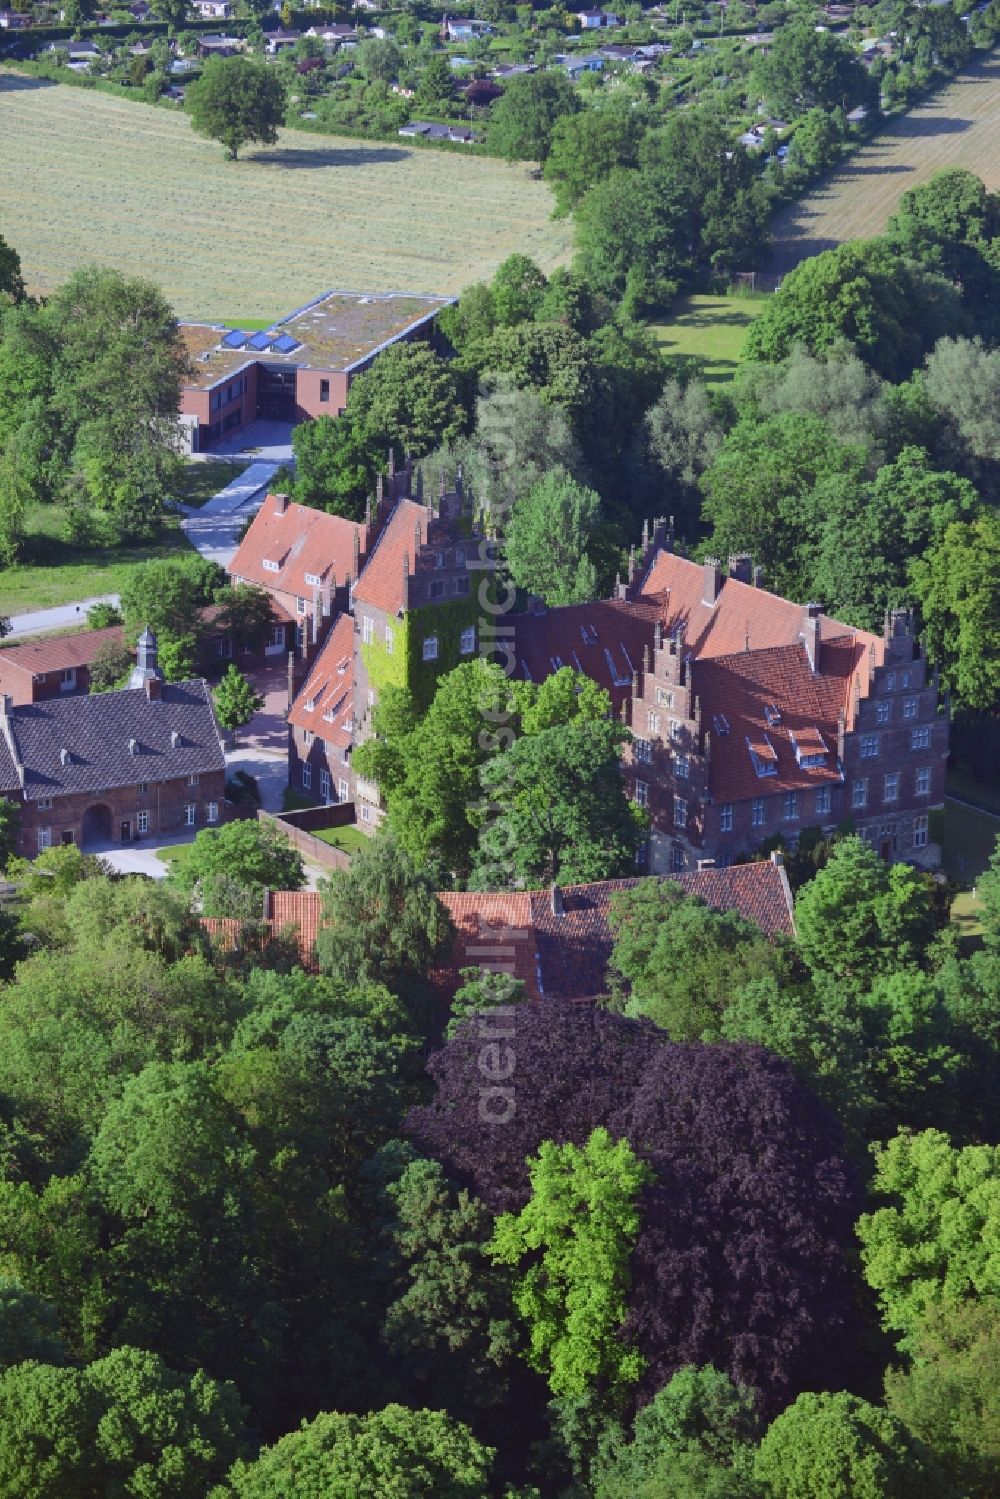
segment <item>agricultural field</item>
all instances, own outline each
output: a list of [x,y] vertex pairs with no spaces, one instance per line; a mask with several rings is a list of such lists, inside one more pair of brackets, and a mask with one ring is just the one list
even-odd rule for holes
[[749,327],[766,305],[765,297],[691,295],[676,303],[668,320],[650,323],[650,327],[663,353],[670,358],[692,365],[710,386],[731,381],[739,363]]
[[992,190],[1000,189],[1000,58],[992,57],[976,64],[927,102],[886,125],[875,140],[834,173],[823,184],[778,215],[773,226],[775,253],[771,268],[784,273],[802,259],[847,240],[880,235],[903,192],[923,182],[945,167],[964,167],[978,174]]
[[56,287],[80,264],[97,261],[130,273],[138,270],[160,284],[180,318],[229,321],[274,319],[329,288],[457,294],[468,283],[488,276],[514,250],[529,254],[547,271],[569,257],[572,226],[551,219],[552,197],[546,184],[531,179],[525,169],[490,159],[282,130],[278,144],[234,164],[225,161],[220,145],[195,135],[183,113],[0,71],[0,137],[3,141],[2,234],[19,252],[28,287],[37,293]]

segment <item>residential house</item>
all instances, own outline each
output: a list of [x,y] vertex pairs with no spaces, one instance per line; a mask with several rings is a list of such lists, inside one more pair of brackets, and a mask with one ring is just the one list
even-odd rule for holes
[[458,41],[494,35],[495,27],[487,22],[473,18],[455,19],[450,19],[446,16],[442,21],[441,32],[442,38],[449,41]]
[[225,758],[208,684],[202,679],[167,685],[158,667],[155,637],[146,629],[138,642],[136,667],[125,690],[99,694],[58,696],[15,706],[9,694],[0,694],[0,793],[21,805],[18,852],[29,858],[53,844],[76,843],[86,850],[153,835],[216,824],[222,819],[225,790]]
[[192,0],[193,8],[202,19],[229,19],[233,16],[235,8],[231,0]]
[[614,13],[591,9],[574,13],[576,20],[582,30],[589,30],[613,28],[622,25],[622,17]]
[[[288,714],[290,785],[326,803],[352,800],[353,780],[350,765],[354,726],[354,620],[347,612],[339,614],[328,636]],[[363,823],[372,820],[369,809]],[[367,802],[361,810],[370,808]]]
[[606,59],[601,53],[595,53],[583,57],[563,56],[557,59],[563,66],[573,81],[577,81],[586,73],[600,73],[606,65]]
[[397,131],[400,137],[447,141],[470,145],[476,143],[479,138],[476,132],[464,126],[411,120]]
[[235,55],[245,49],[245,43],[238,37],[212,33],[201,35],[198,40],[199,56],[203,58],[214,56],[226,57]]
[[274,56],[283,51],[293,48],[302,35],[299,31],[280,28],[272,31],[265,33],[265,47],[268,54]]
[[90,669],[95,659],[106,646],[124,644],[124,631],[120,625],[102,629],[86,630],[72,635],[33,641],[0,649],[0,692],[8,697],[14,707],[90,691]]
[[21,13],[9,10],[1,10],[0,15],[0,29],[10,30],[28,29],[32,24],[32,18],[30,13]]

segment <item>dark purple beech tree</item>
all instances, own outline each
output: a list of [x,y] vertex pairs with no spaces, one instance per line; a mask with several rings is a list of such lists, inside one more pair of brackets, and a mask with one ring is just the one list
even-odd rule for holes
[[587,1006],[546,1000],[466,1025],[428,1064],[437,1089],[433,1103],[410,1112],[409,1130],[416,1143],[496,1211],[520,1209],[528,1195],[527,1159],[545,1139],[582,1143],[599,1124],[630,1143],[657,1175],[640,1199],[642,1226],[632,1258],[629,1312],[621,1334],[649,1360],[640,1395],[648,1399],[682,1364],[713,1365],[759,1393],[764,1414],[775,1414],[802,1390],[839,1383],[853,1342],[851,1259],[861,1194],[843,1154],[840,1126],[780,1059],[758,1046],[673,1044],[654,1026]]

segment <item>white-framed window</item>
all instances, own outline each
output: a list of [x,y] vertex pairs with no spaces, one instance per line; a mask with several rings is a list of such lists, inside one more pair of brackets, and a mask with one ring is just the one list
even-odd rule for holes
[[307,747],[311,746],[314,741],[314,732],[305,728],[302,732],[302,741],[304,746]]
[[828,815],[831,811],[831,790],[828,786],[817,790],[816,795],[815,807],[816,815],[821,816]]
[[37,831],[37,841],[39,853],[52,846],[52,832],[51,827],[39,827]]
[[732,804],[723,804],[720,809],[720,832],[731,832],[733,828],[733,808]]
[[306,615],[308,608],[308,601],[302,596],[297,597],[296,606],[296,611],[298,615]]
[[915,750],[920,749],[926,749],[930,747],[931,735],[931,730],[929,725],[914,728],[911,732],[910,748]]
[[885,724],[889,722],[891,714],[891,701],[879,701],[876,707],[876,716],[878,724]]
[[680,829],[686,828],[687,818],[687,802],[683,797],[675,796],[673,809],[674,815],[674,826]]
[[137,814],[137,832],[142,835],[148,834],[149,829],[149,812],[141,809]]
[[918,699],[914,695],[903,699],[903,715],[904,719],[913,719],[917,717],[918,709]]
[[752,800],[751,813],[751,825],[754,827],[759,827],[764,825],[765,817],[765,807],[763,798],[756,798]]
[[438,639],[436,634],[428,637],[424,638],[422,646],[422,658],[426,661],[438,659]]
[[896,681],[894,673],[891,672],[886,675],[885,682],[885,687],[888,692],[891,692],[895,690]]
[[658,736],[660,732],[661,718],[659,714],[651,711],[647,715],[647,730],[650,735]]
[[883,803],[889,803],[894,802],[898,800],[900,779],[898,771],[885,774],[883,788]]
[[385,628],[385,648],[387,654],[392,654],[394,650],[394,632],[391,626],[387,624]]
[[284,646],[285,642],[285,628],[283,624],[278,624],[272,628],[269,644],[271,648],[279,648]]
[[194,826],[196,822],[197,806],[195,803],[189,803],[185,805],[184,814],[185,826]]
[[187,786],[192,787],[197,786],[199,782],[199,777],[197,773],[192,773],[187,776],[186,782]]
[[676,752],[674,756],[674,764],[676,775],[680,778],[685,779],[689,779],[689,757],[687,753],[681,752]]
[[338,800],[345,801],[348,799],[349,791],[349,782],[342,778],[338,780]]
[[324,801],[331,801],[331,779],[329,770],[324,767],[320,769],[319,785],[320,783],[320,794]]
[[652,758],[652,747],[648,739],[636,737],[633,741],[635,761],[642,763],[650,763]]
[[784,820],[797,820],[798,816],[798,794],[795,790],[784,793],[783,799],[782,814]]
[[913,824],[913,846],[916,848],[921,848],[926,846],[928,842],[928,817],[925,815],[915,817]]
[[360,820],[367,823],[371,821],[371,809],[368,804],[362,802],[359,809]]
[[36,804],[39,810],[47,810],[52,808],[52,797],[43,797],[38,799],[37,804]]
[[146,781],[141,781],[138,788],[140,794],[144,795],[149,793],[149,783]]
[[859,779],[855,779],[852,783],[851,806],[856,809],[865,807],[867,803],[867,780],[863,778]]
[[879,735],[862,735],[860,750],[861,754],[861,758],[877,758],[879,754]]
[[364,644],[370,644],[373,640],[374,623],[372,618],[367,616],[362,616],[362,640]]
[[672,690],[664,687],[656,687],[655,699],[657,703],[671,710],[674,705],[674,694]]
[[931,786],[931,772],[929,767],[923,767],[916,770],[916,795],[925,796],[930,794]]
[[910,671],[904,671],[901,675],[901,685],[904,690],[909,688],[910,684]]
[[60,671],[60,691],[69,691],[74,689],[76,685],[76,672],[75,668],[68,668]]
[[304,624],[299,623],[295,629],[295,640],[297,648],[301,650],[305,643],[306,637]]
[[638,805],[644,808],[648,807],[648,785],[645,781],[637,780],[635,784],[635,799]]
[[376,699],[375,691],[373,689],[369,688],[366,693],[366,701],[369,708],[374,707]]
[[476,648],[476,631],[475,626],[470,626],[462,630],[460,641],[460,652],[463,656],[473,654]]
[[206,805],[206,821],[210,824],[214,823],[218,821],[218,803],[214,801],[209,801]]

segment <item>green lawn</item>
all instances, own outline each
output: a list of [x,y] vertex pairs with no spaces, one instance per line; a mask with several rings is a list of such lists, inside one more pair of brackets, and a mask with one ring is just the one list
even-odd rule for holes
[[313,832],[313,836],[332,847],[339,849],[350,856],[356,853],[370,840],[356,825],[350,824],[345,826]]
[[947,781],[947,790],[951,795],[973,803],[1000,816],[1000,784],[993,782],[981,782],[974,780],[970,772],[964,769],[948,770]]
[[748,297],[692,295],[676,303],[669,318],[662,322],[652,322],[650,326],[663,352],[672,359],[696,366],[708,384],[721,384],[732,380],[740,361],[743,346],[749,327],[766,305],[765,297]]
[[199,508],[230,483],[245,468],[245,463],[231,463],[226,459],[216,458],[189,462],[184,465],[182,480],[174,498],[180,503]]
[[964,951],[977,942],[982,933],[978,904],[972,892],[976,880],[988,863],[1000,834],[1000,818],[962,806],[950,799],[946,801],[943,854],[943,866],[948,876],[963,887],[952,903],[951,918],[958,928]]
[[119,592],[130,568],[139,563],[189,551],[189,543],[179,530],[168,530],[155,542],[113,548],[80,546],[65,540],[62,534],[64,515],[61,507],[54,505],[36,505],[26,516],[26,536],[21,564],[12,569],[0,571],[0,615],[14,615],[47,608],[102,594]]

